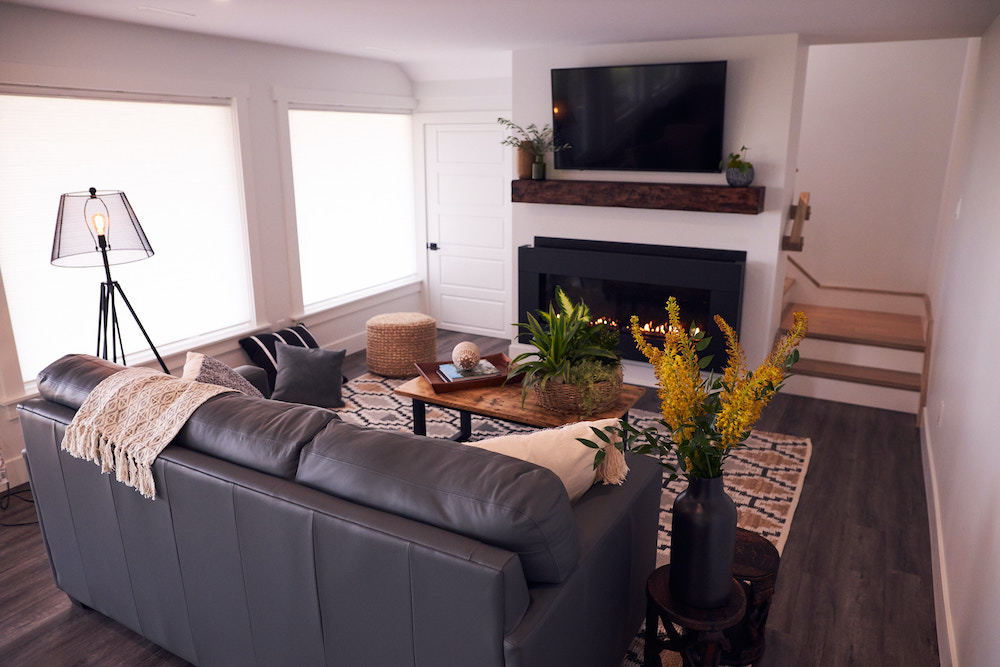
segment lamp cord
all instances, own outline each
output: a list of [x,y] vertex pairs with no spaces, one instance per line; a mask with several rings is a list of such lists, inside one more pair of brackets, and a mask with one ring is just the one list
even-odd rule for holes
[[[34,504],[34,500],[30,496],[30,490],[17,491],[11,492],[9,481],[6,485],[6,491],[0,498],[0,511],[6,511],[10,505],[10,500],[12,496],[26,503]],[[16,523],[10,523],[0,522],[0,526],[5,527],[19,527],[24,526],[37,525],[39,521],[35,521]],[[29,494],[29,497],[25,497],[21,494]]]

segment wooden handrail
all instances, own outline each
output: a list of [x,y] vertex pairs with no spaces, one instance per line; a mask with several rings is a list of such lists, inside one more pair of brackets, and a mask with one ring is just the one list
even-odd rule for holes
[[805,220],[809,219],[811,212],[811,208],[809,204],[810,196],[809,192],[800,192],[798,203],[790,207],[790,214],[794,220],[789,235],[782,237],[782,249],[786,251],[801,251],[804,246],[804,241],[802,235],[802,231]]
[[786,256],[787,260],[794,266],[817,288],[824,289],[879,294],[893,296],[902,296],[925,299],[925,307],[929,309],[929,300],[926,294],[919,292],[912,292],[848,286],[834,285],[826,285],[822,284],[814,277],[798,262],[790,256]]
[[921,385],[918,414],[918,428],[920,424],[920,412],[926,405],[928,379],[930,368],[931,347],[934,323],[931,301],[927,293],[834,285],[823,285],[814,277],[798,262],[789,255],[785,258],[795,267],[818,289],[832,290],[915,298],[921,299],[924,308],[926,324],[925,333],[925,346],[923,360],[923,369],[921,375]]

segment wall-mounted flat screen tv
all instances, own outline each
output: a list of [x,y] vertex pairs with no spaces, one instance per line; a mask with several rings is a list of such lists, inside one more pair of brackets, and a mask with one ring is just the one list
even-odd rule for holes
[[573,147],[555,153],[555,168],[562,169],[667,171],[672,172],[719,172],[722,158],[727,61],[682,63],[557,69],[551,71],[553,106],[553,126],[557,144],[568,143]]

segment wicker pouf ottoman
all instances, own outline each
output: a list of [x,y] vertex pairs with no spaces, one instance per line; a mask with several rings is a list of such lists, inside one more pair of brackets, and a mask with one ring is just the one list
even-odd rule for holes
[[432,362],[436,360],[436,322],[434,318],[421,313],[388,313],[372,317],[366,323],[367,346],[366,353],[368,371],[389,377],[405,377],[417,375],[415,362]]

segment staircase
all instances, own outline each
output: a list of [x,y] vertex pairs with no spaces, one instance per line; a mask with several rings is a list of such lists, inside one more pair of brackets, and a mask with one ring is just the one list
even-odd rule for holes
[[[925,379],[929,357],[929,313],[924,316],[845,307],[793,302],[787,298],[794,280],[786,279],[786,300],[779,335],[792,327],[792,312],[803,311],[808,315],[808,334],[799,349],[801,357],[788,384],[792,393],[805,394],[821,398],[919,414],[924,404]],[[896,294],[885,292],[886,297],[923,297],[915,294]],[[813,279],[793,260],[789,260],[809,278]],[[816,283],[817,288],[840,290],[844,288],[826,288]],[[924,307],[929,310],[929,304],[924,296]],[[856,290],[871,293],[878,290]]]
[[[922,293],[820,284],[791,254],[786,254],[788,265],[808,282],[796,289],[796,279],[786,276],[783,297],[784,308],[778,336],[791,329],[793,312],[802,311],[808,316],[808,334],[799,347],[800,359],[786,385],[788,391],[813,397],[914,413],[918,420],[925,404],[933,321],[930,298]],[[803,223],[811,216],[810,193],[802,192],[796,205],[790,207],[791,231],[782,240],[782,249],[787,253],[802,251],[804,244],[802,235]],[[854,307],[863,303],[865,308]]]

